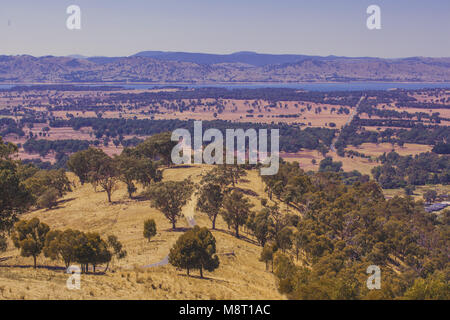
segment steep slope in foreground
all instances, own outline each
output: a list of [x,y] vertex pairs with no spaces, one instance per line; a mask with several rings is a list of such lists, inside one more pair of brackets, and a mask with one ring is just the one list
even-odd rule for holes
[[[261,248],[250,240],[239,240],[229,234],[225,223],[220,219],[217,226],[219,230],[212,232],[217,241],[217,248],[221,265],[214,273],[205,272],[206,279],[198,279],[198,271],[192,271],[192,277],[187,277],[185,271],[177,270],[169,265],[151,268],[142,268],[142,266],[161,261],[182,232],[170,232],[170,224],[159,211],[150,207],[149,201],[129,200],[126,194],[126,189],[123,185],[113,195],[113,205],[106,202],[106,194],[102,192],[94,192],[91,185],[77,186],[73,192],[67,194],[56,209],[48,210],[40,210],[22,216],[23,219],[38,218],[55,229],[75,228],[84,231],[97,231],[104,237],[115,234],[123,244],[129,255],[119,262],[114,261],[112,270],[103,275],[81,275],[81,290],[67,290],[66,285],[67,275],[61,270],[49,270],[53,266],[62,266],[62,262],[56,263],[45,258],[41,254],[37,264],[48,268],[31,269],[32,259],[19,257],[17,252],[10,243],[8,251],[2,254],[0,258],[12,257],[0,263],[0,299],[283,299],[276,289],[275,280],[271,272],[266,272],[264,263],[258,261]],[[204,166],[164,170],[164,178],[168,180],[181,180],[190,176],[194,181],[209,168]],[[157,236],[149,243],[143,237],[143,221],[150,218],[155,219],[158,231]],[[250,172],[246,182],[240,186],[247,188],[251,185],[260,188],[253,191],[264,197],[261,181],[256,172]],[[195,218],[197,225],[211,227],[207,216],[195,212]],[[187,220],[181,219],[177,226],[188,227]],[[251,198],[255,204],[259,203],[256,196]],[[16,267],[4,267],[12,264]],[[184,209],[189,212],[189,208]]]

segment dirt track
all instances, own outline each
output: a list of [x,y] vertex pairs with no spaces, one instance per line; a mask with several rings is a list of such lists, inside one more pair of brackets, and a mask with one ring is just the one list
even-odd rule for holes
[[[183,209],[183,214],[187,221],[190,227],[194,227],[196,225],[195,216],[195,208],[197,197],[193,196]],[[154,267],[163,266],[168,264],[168,253],[162,260],[156,263],[145,265],[144,264],[143,268],[149,268]]]

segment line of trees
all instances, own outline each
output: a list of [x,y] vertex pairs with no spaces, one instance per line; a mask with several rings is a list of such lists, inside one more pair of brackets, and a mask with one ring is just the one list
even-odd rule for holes
[[107,264],[105,271],[108,269],[109,263],[114,255],[119,259],[126,257],[126,251],[122,250],[122,245],[115,236],[109,236],[107,240],[102,239],[98,233],[92,232],[85,233],[77,230],[68,229],[63,231],[57,230],[50,230],[49,226],[41,221],[37,218],[33,218],[29,220],[22,220],[16,223],[13,229],[12,236],[13,243],[20,251],[21,257],[33,257],[34,267],[37,268],[37,257],[42,253],[47,257],[53,260],[60,260],[64,262],[66,269],[73,263],[79,263],[83,272],[89,272],[90,264],[95,274],[97,265]]
[[[85,127],[91,127],[98,140],[105,136],[105,139],[119,137],[116,141],[118,145],[124,141],[121,137],[124,135],[153,135],[181,128],[189,130],[192,135],[193,129],[193,121],[189,120],[162,120],[140,119],[88,118],[75,118],[67,120],[55,120],[50,122],[50,127],[72,127],[75,131]],[[248,123],[232,123],[222,120],[215,120],[213,121],[203,121],[204,130],[211,128],[215,128],[219,130],[224,134],[226,129],[241,129],[246,130],[250,128],[257,129],[280,129],[280,150],[287,152],[298,152],[301,148],[312,149],[316,149],[325,147],[331,144],[337,130],[328,128],[313,128],[309,127],[302,130],[299,126],[282,123],[276,124]],[[66,145],[62,141],[60,145]]]
[[143,187],[147,187],[153,182],[159,182],[162,178],[162,172],[159,170],[160,164],[171,165],[170,156],[172,148],[175,144],[170,139],[170,133],[160,133],[149,138],[134,148],[125,148],[119,156],[111,157],[100,149],[92,148],[75,153],[70,157],[67,163],[68,168],[77,175],[82,185],[85,183],[90,183],[96,188],[98,186],[107,193],[108,202],[112,202],[112,194],[117,188],[118,182],[121,181],[126,184],[130,199],[137,190],[136,183],[140,183]]
[[34,139],[28,139],[23,145],[25,152],[30,153],[38,153],[42,157],[46,156],[49,152],[53,151],[57,153],[71,154],[88,148],[91,142],[84,140],[76,140],[72,139],[64,140],[50,140],[38,139],[40,140]]
[[412,143],[428,145],[436,145],[446,143],[450,133],[450,127],[446,126],[426,126],[418,122],[407,122],[406,129],[402,128],[388,128],[380,132],[365,130],[363,126],[380,126],[398,127],[403,126],[397,121],[408,121],[406,120],[381,120],[359,119],[356,115],[351,124],[343,128],[335,145],[339,155],[344,157],[345,149],[348,145],[358,146],[364,143],[386,143],[397,144],[401,146],[406,143]]

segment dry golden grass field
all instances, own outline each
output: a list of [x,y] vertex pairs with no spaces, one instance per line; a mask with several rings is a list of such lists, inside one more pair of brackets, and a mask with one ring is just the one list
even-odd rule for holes
[[384,153],[388,153],[393,150],[399,154],[403,156],[408,155],[414,155],[426,152],[430,152],[432,149],[432,147],[427,145],[415,144],[405,143],[403,146],[393,145],[389,143],[377,143],[379,144],[371,143],[364,143],[357,147],[352,146],[348,146],[346,149],[355,151],[366,154],[365,155],[378,157]]
[[[319,165],[320,161],[324,158],[320,152],[313,150],[304,149],[296,153],[288,153],[280,152],[280,157],[284,159],[285,161],[290,162],[294,162],[294,161],[298,162],[301,168],[306,171],[316,171],[319,169]],[[315,160],[315,164],[312,163],[312,160]]]
[[[113,195],[113,204],[108,204],[105,192],[94,192],[93,187],[87,184],[80,186],[77,182],[73,191],[67,194],[55,209],[34,211],[23,215],[21,219],[37,217],[54,229],[63,230],[67,228],[98,232],[104,237],[113,234],[122,242],[128,254],[125,259],[113,262],[107,274],[81,275],[81,290],[70,290],[66,288],[66,281],[68,277],[63,270],[49,270],[53,266],[63,267],[62,262],[54,262],[41,255],[38,259],[38,265],[42,267],[35,270],[31,267],[33,258],[22,258],[11,242],[7,251],[0,255],[0,299],[284,299],[277,291],[274,276],[265,270],[265,263],[258,261],[261,249],[244,231],[242,239],[236,239],[227,229],[226,225],[219,216],[217,224],[218,231],[212,231],[217,241],[217,250],[221,266],[213,272],[205,272],[206,279],[200,279],[197,271],[191,272],[191,277],[187,277],[185,272],[168,265],[144,269],[143,266],[161,261],[182,232],[173,232],[170,225],[161,212],[150,207],[149,201],[129,200],[123,185]],[[179,180],[190,177],[197,182],[210,167],[205,166],[194,166],[187,168],[173,168],[164,170],[164,180]],[[260,209],[260,197],[265,197],[263,186],[257,171],[250,171],[238,187],[245,189],[251,188],[256,194],[249,196],[256,206],[255,210]],[[195,196],[183,210],[185,215],[194,215],[197,225],[210,227],[210,221],[205,215],[194,210]],[[156,236],[149,242],[143,238],[143,221],[150,218],[155,219],[158,231]],[[178,222],[177,227],[188,228],[187,220],[183,218]]]
[[[381,143],[377,144],[373,143],[364,143],[357,147],[351,146],[347,146],[346,150],[351,150],[359,152],[371,157],[371,159],[364,158],[353,156],[355,157],[339,157],[336,152],[329,151],[327,155],[332,157],[334,161],[338,161],[342,162],[344,171],[350,171],[357,170],[363,174],[367,174],[371,176],[371,169],[376,166],[381,165],[374,159],[384,153],[388,153],[393,150],[402,156],[418,154],[431,151],[432,147],[427,145],[411,144],[406,143],[401,147],[397,145],[393,145],[388,143]],[[316,159],[317,165],[311,165],[311,160],[307,161],[304,157],[300,159],[294,157],[293,160],[299,161],[304,170],[318,170],[318,164],[323,157],[317,152],[312,152]]]
[[[332,107],[337,109],[341,106],[332,105],[324,103],[303,102],[299,101],[287,101],[279,102],[276,108],[267,108],[269,102],[262,100],[245,100],[225,99],[220,101],[224,105],[224,109],[222,113],[218,113],[215,107],[208,107],[207,104],[216,104],[216,99],[200,99],[201,104],[196,105],[195,111],[189,110],[181,112],[168,109],[162,105],[158,106],[161,113],[154,114],[154,119],[159,120],[163,119],[198,120],[209,121],[218,119],[223,120],[228,120],[236,122],[248,122],[269,123],[273,122],[292,123],[297,123],[299,122],[311,127],[327,127],[331,122],[335,123],[337,128],[341,128],[347,121],[349,115],[331,112]],[[150,117],[145,113],[149,111],[154,107],[149,105],[141,108],[127,110],[127,112],[105,111],[103,115],[104,118],[128,118],[147,119]],[[91,111],[82,112],[76,111],[54,111],[53,115],[59,118],[68,119],[67,114],[71,114],[75,117],[96,117],[95,112]],[[181,99],[184,103],[189,104],[190,99]],[[285,118],[286,115],[296,115],[296,117],[291,117]],[[321,112],[316,114],[316,112],[320,106]],[[167,101],[168,104],[174,101]],[[306,107],[310,105],[310,110]]]
[[[376,166],[381,165],[374,159],[384,153],[388,153],[393,150],[402,156],[411,155],[413,156],[425,152],[431,151],[432,147],[427,145],[413,144],[405,143],[402,147],[388,143],[381,143],[377,144],[373,143],[364,143],[357,147],[351,146],[347,146],[346,150],[351,150],[359,152],[371,157],[371,159],[363,158],[354,156],[353,158],[348,156],[344,157],[339,156],[336,152],[329,151],[326,155],[332,157],[334,161],[338,161],[342,162],[344,171],[350,171],[357,170],[363,174],[367,174],[371,176],[371,169]],[[285,160],[289,162],[295,161],[299,163],[301,168],[306,171],[317,171],[319,168],[319,163],[324,158],[321,153],[315,150],[307,150],[305,149],[295,153],[280,153],[280,156]],[[312,162],[313,158],[316,162],[314,165]]]
[[[332,107],[337,109],[341,106],[332,105],[324,103],[319,104],[311,102],[285,101],[279,102],[276,108],[265,108],[269,103],[263,100],[222,100],[225,107],[223,112],[214,117],[215,109],[210,109],[198,106],[195,111],[175,112],[170,112],[167,110],[163,113],[155,116],[155,119],[177,119],[186,120],[190,119],[201,120],[213,120],[215,119],[228,120],[239,122],[253,122],[264,123],[279,122],[288,123],[299,122],[312,127],[327,127],[330,122],[335,123],[337,128],[341,128],[347,121],[349,115],[331,112]],[[201,99],[202,104],[212,103],[215,100],[209,99]],[[298,115],[298,117],[288,118],[279,117],[288,115]],[[252,110],[252,117],[248,117],[249,113],[248,110]],[[316,112],[320,106],[321,112],[316,114]],[[253,104],[258,104],[257,108]],[[310,110],[306,107],[310,105]],[[137,116],[142,118],[142,115]]]
[[[303,150],[296,153],[280,153],[280,156],[286,161],[291,162],[295,161],[299,163],[301,168],[306,171],[318,171],[320,162],[324,157],[318,151],[312,150]],[[333,161],[338,161],[342,162],[342,167],[344,171],[350,171],[357,170],[363,174],[371,175],[371,169],[380,164],[375,161],[364,158],[358,157],[344,157],[338,156],[336,152],[329,151],[325,156],[331,156],[333,159]],[[314,165],[312,162],[313,158],[316,162]]]
[[[337,128],[341,128],[343,124],[347,121],[348,115],[331,112],[332,108],[338,109],[342,106],[323,103],[319,103],[300,101],[280,101],[275,108],[269,108],[269,102],[261,99],[253,100],[219,99],[224,108],[222,113],[217,113],[216,107],[207,104],[216,104],[218,100],[214,99],[199,99],[200,104],[196,105],[195,111],[188,110],[181,113],[168,109],[163,105],[157,104],[161,113],[154,114],[154,119],[207,120],[221,119],[242,122],[258,122],[262,123],[281,122],[287,123],[300,122],[313,127],[326,127],[331,122],[335,123]],[[118,91],[67,91],[61,92],[53,90],[39,91],[33,90],[25,93],[10,92],[0,95],[0,109],[15,107],[22,105],[32,106],[34,111],[45,111],[50,105],[48,98],[69,99],[86,98],[95,99],[96,105],[100,107],[107,102],[109,97]],[[127,104],[119,103],[119,105],[125,108],[127,112],[106,111],[102,114],[104,118],[130,118],[146,119],[150,117],[144,113],[153,109],[156,104],[151,104],[134,109],[127,109]],[[69,114],[75,117],[96,117],[96,113],[92,111],[51,111],[52,115],[61,119],[68,119],[67,115]],[[174,91],[178,89],[146,89],[128,90],[120,90],[120,93],[136,93],[167,91]],[[285,115],[298,115],[298,117],[283,118]],[[180,99],[185,103],[190,103],[191,99]],[[167,105],[175,101],[166,100]],[[316,113],[320,106],[321,112]],[[22,115],[17,115],[18,119]]]
[[[449,194],[450,192],[450,185],[443,185],[440,184],[436,185],[417,186],[412,196],[416,201],[421,200],[423,200],[423,196],[427,190],[434,190],[439,194]],[[395,196],[405,196],[405,192],[404,189],[383,189],[383,192],[386,198],[391,198]]]

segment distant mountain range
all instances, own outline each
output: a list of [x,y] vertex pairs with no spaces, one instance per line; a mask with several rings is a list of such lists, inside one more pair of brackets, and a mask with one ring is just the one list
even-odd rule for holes
[[9,56],[0,56],[0,82],[6,83],[51,82],[66,83],[75,82],[147,82],[170,83],[216,83],[255,82],[302,82],[347,81],[450,82],[450,58],[434,58],[418,57],[395,59],[388,59],[364,57],[357,58],[330,56],[325,57],[287,54],[282,55],[262,54],[251,52],[239,52],[225,55],[198,53],[151,51],[144,51],[128,57],[88,57],[77,55],[62,57],[47,56],[35,57],[27,55]]
[[[261,54],[254,52],[248,52],[244,51],[225,55],[217,54],[194,53],[178,52],[145,51],[135,54],[134,56],[155,58],[160,60],[181,61],[207,65],[225,63],[241,63],[259,67],[263,66],[299,62],[309,58],[313,58],[318,59],[322,57],[312,56],[288,54],[279,55],[271,54]],[[326,57],[322,59],[328,59],[331,57]]]

